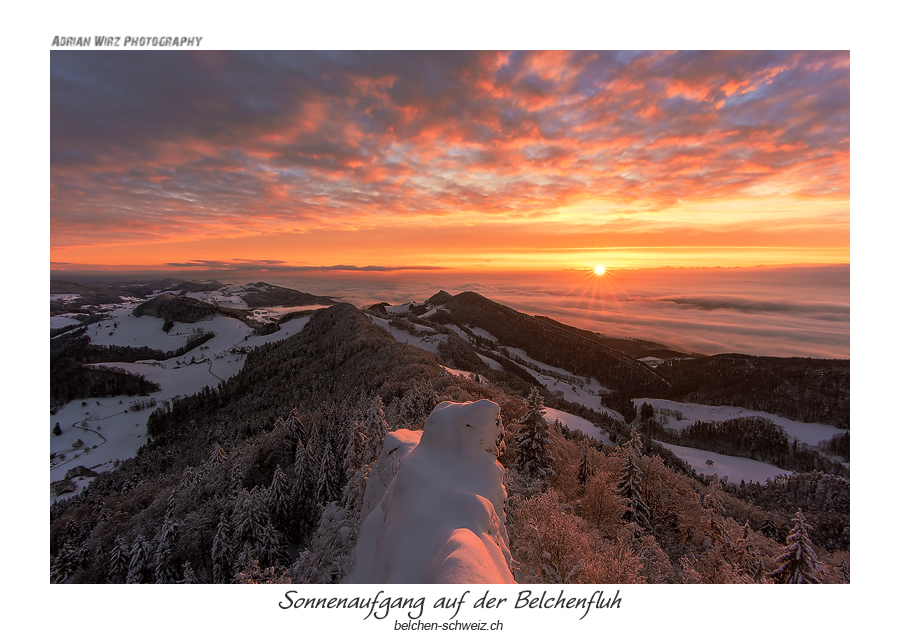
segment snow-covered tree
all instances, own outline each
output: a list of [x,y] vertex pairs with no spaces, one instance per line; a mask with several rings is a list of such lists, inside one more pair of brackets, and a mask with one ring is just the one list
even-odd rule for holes
[[220,519],[215,536],[213,540],[211,554],[213,565],[213,579],[214,583],[230,583],[233,575],[233,563],[235,547],[234,548],[233,535],[230,523],[227,518],[223,515]]
[[777,527],[771,512],[769,512],[763,522],[760,529],[761,534],[770,539],[778,539],[778,534]]
[[725,530],[725,525],[724,521],[725,511],[723,502],[721,496],[721,484],[715,475],[711,484],[709,493],[705,496],[703,504],[705,511],[705,516],[707,524],[707,537],[713,542],[730,548],[732,544]]
[[112,548],[109,553],[107,568],[107,582],[120,583],[124,581],[127,573],[129,560],[128,550],[123,538],[120,534],[116,538]]
[[80,567],[80,560],[83,553],[82,549],[75,548],[66,542],[58,550],[57,554],[53,559],[51,563],[51,576],[55,583],[63,583]]
[[292,507],[291,488],[287,477],[281,469],[280,465],[276,465],[269,491],[269,507],[270,515],[275,523],[279,526],[285,526],[289,520]]
[[243,482],[244,474],[242,466],[239,462],[235,461],[230,471],[230,475],[231,485],[234,490],[243,490]]
[[358,533],[358,526],[345,508],[331,502],[324,510],[318,526],[308,548],[300,554],[292,569],[294,581],[304,583],[337,583],[350,572],[353,562],[353,551]]
[[763,572],[762,561],[753,539],[749,521],[744,523],[742,536],[736,545],[739,558],[739,572],[748,576],[755,582],[760,582],[763,576]]
[[577,474],[577,481],[580,487],[584,488],[594,473],[594,469],[591,457],[592,448],[590,446],[587,441],[583,441],[581,447],[581,452]]
[[846,560],[842,560],[840,566],[838,570],[841,580],[845,583],[850,583],[850,572],[849,567]]
[[649,518],[650,514],[649,508],[643,499],[641,491],[641,485],[642,475],[640,465],[640,460],[642,445],[640,438],[636,431],[632,430],[630,438],[623,447],[624,453],[624,462],[617,486],[617,490],[620,496],[626,500],[627,506],[624,516],[625,522],[633,522],[646,531],[652,532],[652,525]]
[[196,584],[200,583],[194,571],[190,561],[188,561],[183,564],[183,578],[181,583],[188,584]]
[[178,524],[171,519],[167,517],[159,531],[156,541],[157,541],[154,564],[156,583],[175,583],[177,571],[174,551],[176,542],[178,535]]
[[348,480],[353,477],[364,463],[367,446],[366,442],[366,438],[361,424],[355,420],[350,423],[349,430],[349,437],[345,453],[343,464],[344,471]]
[[268,521],[268,513],[263,498],[259,494],[259,488],[255,487],[250,491],[244,490],[239,493],[235,500],[233,512],[234,535],[238,542],[250,540],[255,536],[259,534],[263,527]]
[[368,465],[362,465],[358,471],[351,477],[345,486],[342,495],[341,504],[352,518],[356,521],[358,526],[364,518],[360,516],[362,508],[367,480],[372,468]]
[[364,434],[366,438],[366,451],[363,459],[365,464],[374,464],[377,460],[381,452],[385,437],[389,430],[385,417],[381,397],[376,395],[366,413],[364,424]]
[[429,399],[424,395],[419,383],[417,381],[412,389],[403,399],[400,405],[399,418],[400,427],[417,428],[421,427],[428,415],[431,409]]
[[134,543],[131,550],[131,556],[126,581],[126,583],[146,583],[150,581],[151,573],[151,567],[153,559],[152,546],[142,535]]
[[549,427],[544,417],[545,410],[542,396],[535,386],[531,391],[526,401],[527,413],[518,421],[519,431],[516,437],[516,459],[513,467],[532,477],[539,478],[546,478],[554,473],[552,468],[553,458],[550,448],[552,441],[549,434]]
[[324,507],[330,502],[337,498],[339,491],[338,486],[338,471],[336,461],[332,452],[330,444],[326,444],[322,456],[319,468],[319,475],[316,486],[316,500],[319,505]]
[[781,554],[774,562],[780,567],[767,575],[779,583],[822,583],[821,578],[823,571],[808,535],[808,526],[800,508],[794,518],[794,525],[786,540],[786,544]]

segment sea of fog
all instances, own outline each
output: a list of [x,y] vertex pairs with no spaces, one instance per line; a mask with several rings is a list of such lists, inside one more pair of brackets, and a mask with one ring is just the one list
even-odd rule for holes
[[850,358],[850,265],[780,267],[612,270],[599,277],[588,271],[530,272],[518,273],[438,271],[420,272],[378,272],[336,271],[295,273],[255,272],[243,278],[230,272],[208,275],[222,281],[239,282],[264,281],[365,306],[382,301],[394,304],[410,301],[423,301],[441,289],[453,293],[471,290],[528,314],[544,315],[572,325],[612,336],[638,338],[657,342],[683,351],[707,353],[738,352],[758,355]]

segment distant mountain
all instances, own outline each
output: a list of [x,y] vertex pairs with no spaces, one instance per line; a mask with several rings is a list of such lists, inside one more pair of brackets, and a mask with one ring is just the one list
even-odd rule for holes
[[162,293],[142,303],[133,309],[133,314],[138,317],[145,315],[161,318],[175,322],[188,323],[193,323],[210,318],[223,309],[206,302],[185,296],[178,296],[167,293]]

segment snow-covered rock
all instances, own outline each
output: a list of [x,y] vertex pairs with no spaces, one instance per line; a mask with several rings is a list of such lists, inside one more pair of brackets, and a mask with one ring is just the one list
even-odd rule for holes
[[[504,509],[506,493],[502,483],[503,468],[497,461],[497,444],[500,436],[499,405],[489,400],[464,403],[445,402],[437,405],[427,421],[418,443],[400,462],[400,467],[381,499],[362,524],[355,552],[355,566],[343,583],[513,583]],[[401,430],[388,435],[379,464],[385,472],[398,455],[407,449],[414,440],[414,432]],[[374,487],[383,487],[382,479],[377,478],[370,484]]]

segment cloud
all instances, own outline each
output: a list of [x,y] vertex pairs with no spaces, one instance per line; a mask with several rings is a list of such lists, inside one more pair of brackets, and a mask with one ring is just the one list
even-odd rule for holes
[[758,299],[751,297],[708,295],[699,296],[676,296],[658,297],[654,301],[671,303],[688,308],[694,308],[706,311],[723,310],[731,310],[748,313],[761,313],[772,312],[812,314],[820,316],[831,315],[835,318],[845,318],[849,320],[850,308],[849,304],[821,302],[799,302],[782,299],[775,301]]
[[176,269],[207,270],[211,272],[236,272],[263,271],[278,274],[304,272],[348,271],[375,272],[408,271],[432,271],[447,270],[447,267],[433,266],[391,266],[373,265],[361,266],[351,265],[307,266],[287,265],[279,261],[265,261],[243,260],[224,261],[206,260],[194,260],[183,262],[169,262],[164,265]]
[[694,52],[621,54],[582,52],[319,52],[51,51],[51,241],[53,246],[264,235],[278,232],[445,219],[549,217],[563,207],[599,201],[628,210],[663,209],[683,203],[732,196],[812,196],[849,201],[849,52]]

